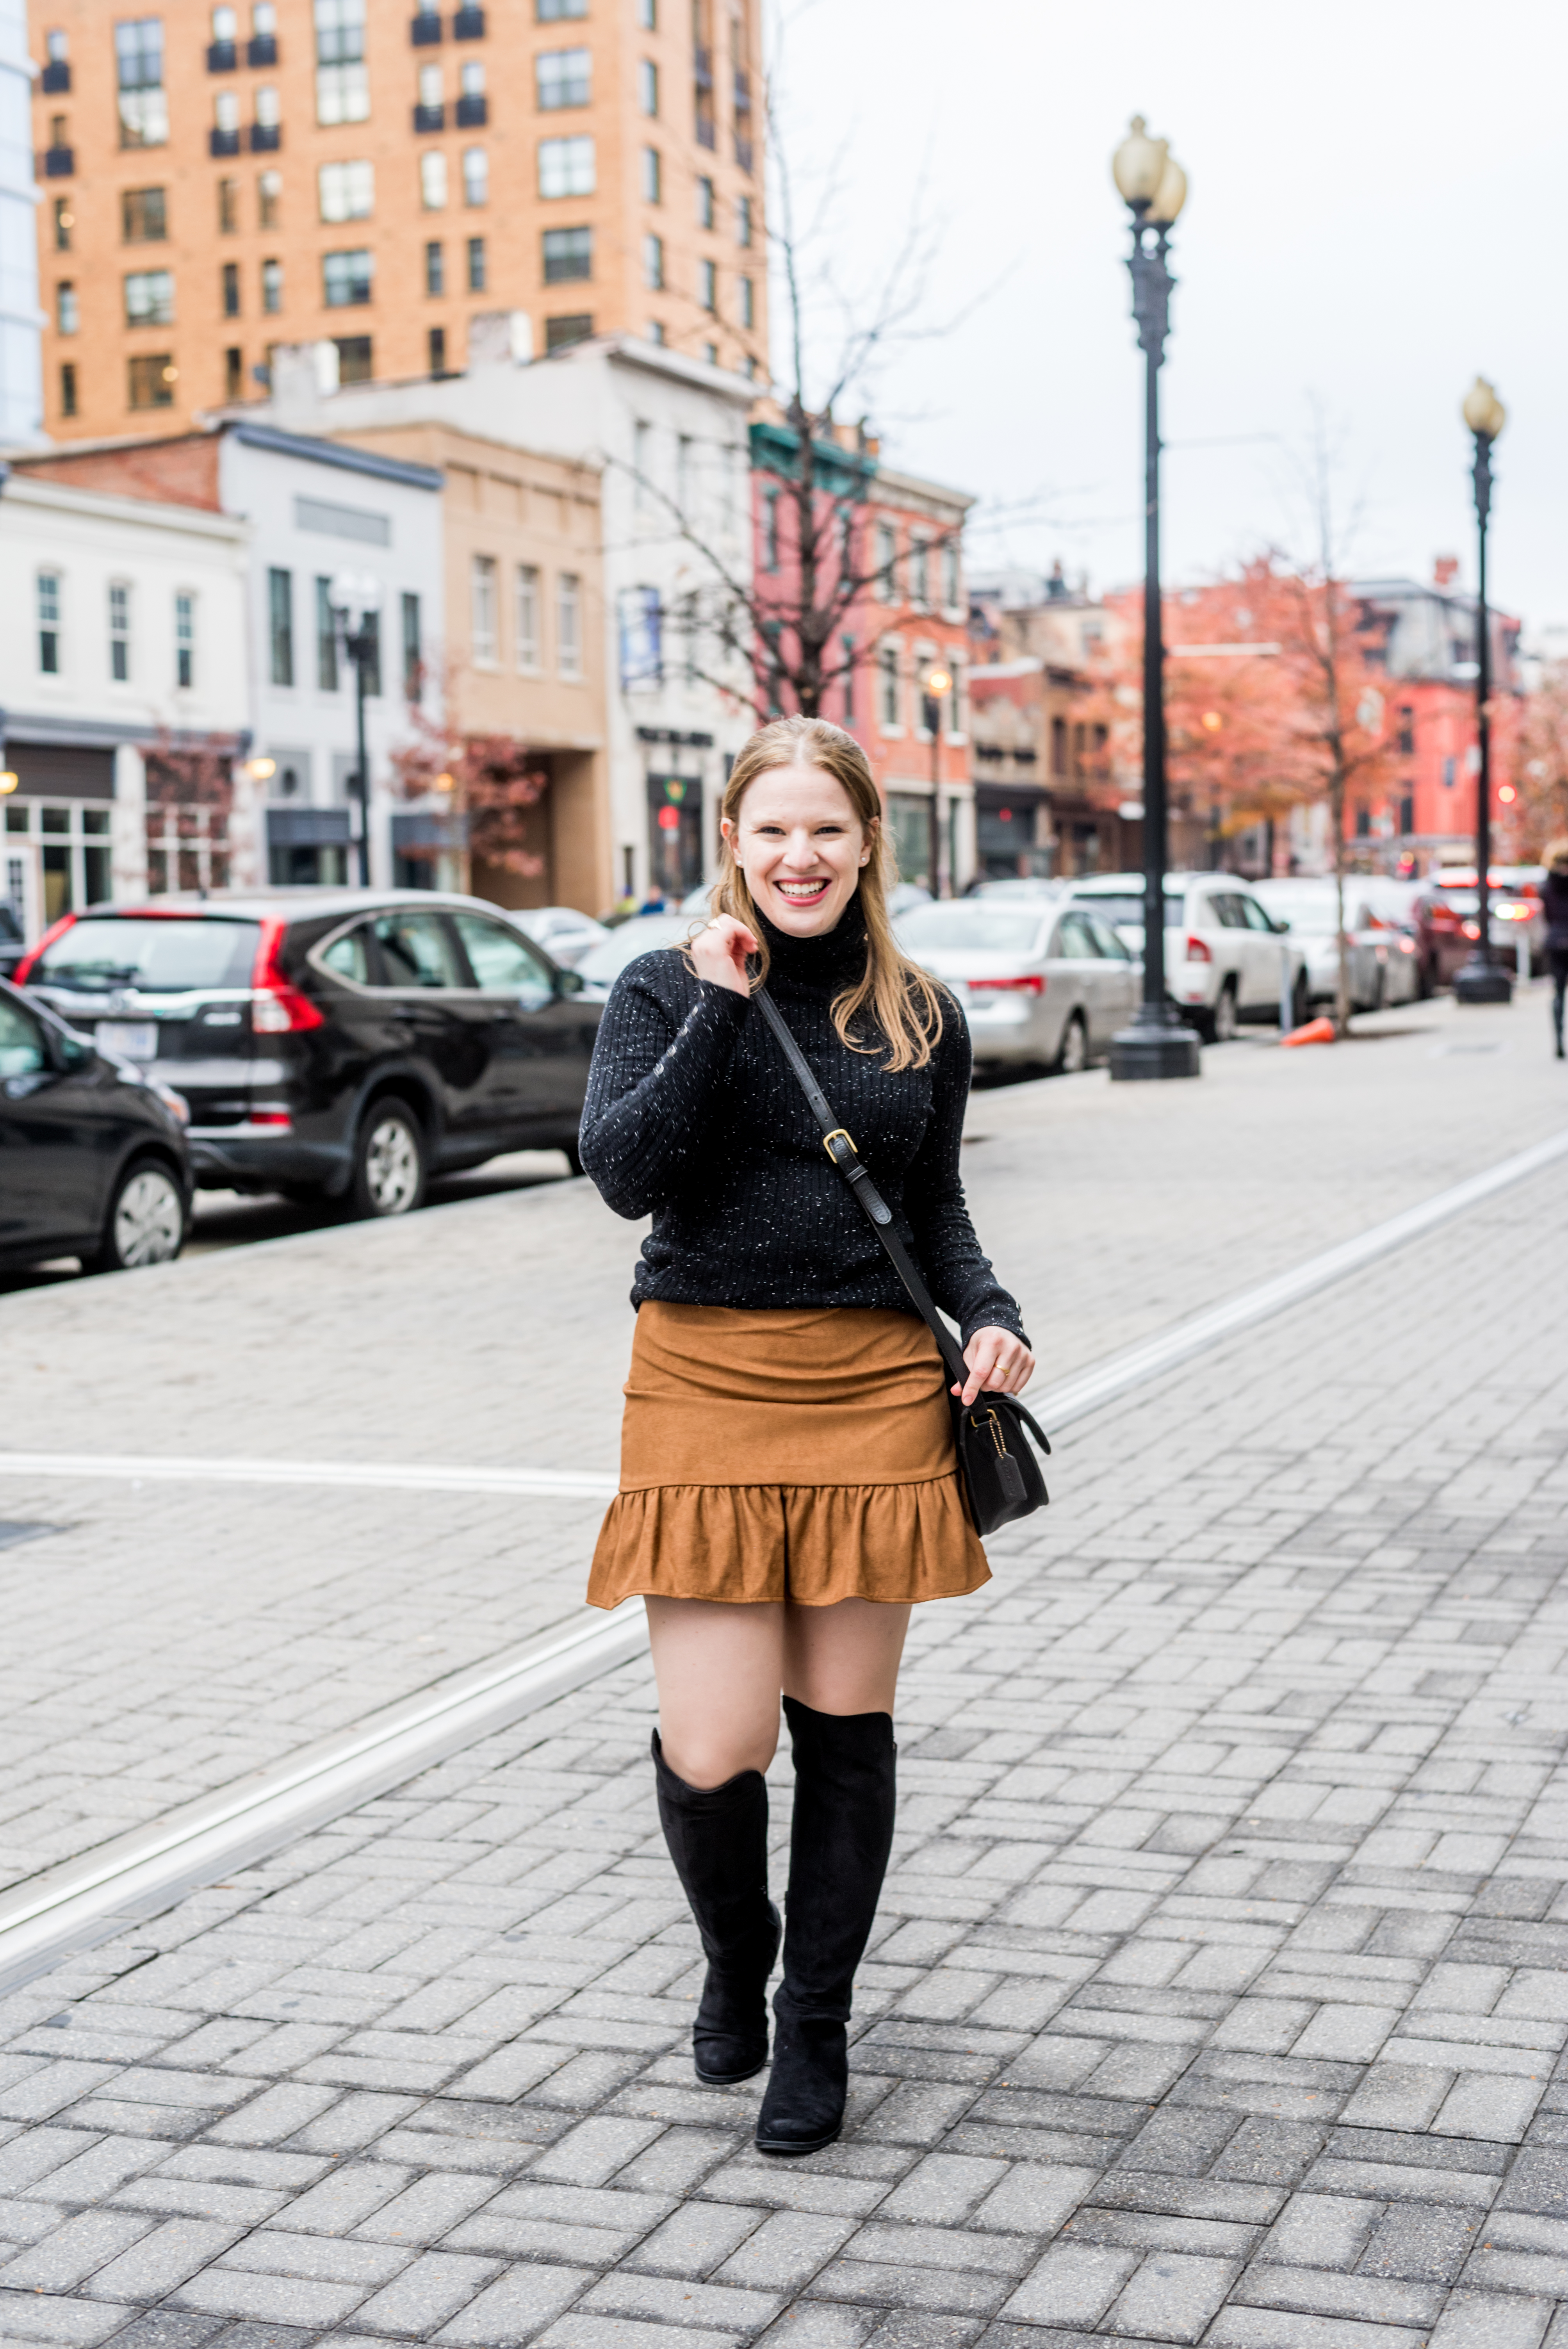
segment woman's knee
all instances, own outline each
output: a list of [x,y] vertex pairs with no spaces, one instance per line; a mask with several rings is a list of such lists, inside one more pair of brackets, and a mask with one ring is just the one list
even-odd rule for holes
[[778,1749],[779,1716],[776,1701],[771,1722],[732,1724],[671,1717],[661,1708],[660,1733],[662,1749],[668,1766],[688,1785],[701,1789],[717,1787],[749,1769],[766,1773]]

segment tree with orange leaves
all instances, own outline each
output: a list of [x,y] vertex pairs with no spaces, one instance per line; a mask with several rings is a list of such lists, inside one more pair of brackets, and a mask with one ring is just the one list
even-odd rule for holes
[[[549,790],[550,773],[526,742],[509,735],[461,733],[429,715],[419,698],[407,706],[413,739],[392,754],[392,764],[404,795],[413,799],[437,793],[471,858],[532,878],[546,871],[545,860],[527,846],[529,814]],[[451,676],[444,677],[438,706],[449,712],[455,708]],[[416,846],[407,853],[433,860],[441,851],[434,845]]]

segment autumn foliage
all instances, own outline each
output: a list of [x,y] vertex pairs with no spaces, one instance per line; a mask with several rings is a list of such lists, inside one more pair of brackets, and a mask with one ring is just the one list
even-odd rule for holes
[[[529,813],[547,793],[551,778],[538,753],[515,736],[491,733],[459,734],[428,715],[420,701],[408,707],[412,738],[391,755],[401,793],[408,800],[437,796],[472,859],[532,878],[546,871],[545,859],[528,847]],[[433,860],[441,852],[437,845],[413,845],[406,853]],[[440,698],[449,710],[453,699],[449,688]]]

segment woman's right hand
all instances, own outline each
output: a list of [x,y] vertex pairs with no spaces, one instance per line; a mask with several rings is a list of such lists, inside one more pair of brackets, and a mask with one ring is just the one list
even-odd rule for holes
[[747,957],[759,950],[757,937],[735,917],[721,914],[715,916],[689,943],[688,950],[698,978],[706,981],[725,987],[745,997],[751,991],[746,968]]

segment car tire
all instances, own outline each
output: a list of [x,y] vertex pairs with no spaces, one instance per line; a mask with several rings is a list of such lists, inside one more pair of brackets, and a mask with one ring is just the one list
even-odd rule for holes
[[1293,1029],[1298,1029],[1307,1024],[1311,1017],[1311,998],[1305,971],[1297,973],[1292,988],[1291,1004],[1291,1020]]
[[1069,1017],[1064,1030],[1054,1065],[1055,1072],[1061,1075],[1082,1073],[1088,1065],[1087,1030],[1081,1014],[1075,1010]]
[[1222,989],[1211,1014],[1206,1041],[1218,1044],[1235,1040],[1239,1026],[1239,1017],[1234,982],[1227,981]]
[[361,1217],[381,1219],[413,1212],[424,1203],[428,1172],[426,1143],[422,1125],[409,1106],[400,1098],[385,1096],[373,1102],[363,1116],[356,1141],[351,1193],[354,1212]]
[[111,1196],[99,1248],[83,1262],[90,1272],[101,1273],[140,1268],[176,1260],[184,1245],[188,1220],[187,1200],[173,1172],[164,1161],[144,1157],[133,1162],[120,1175]]

